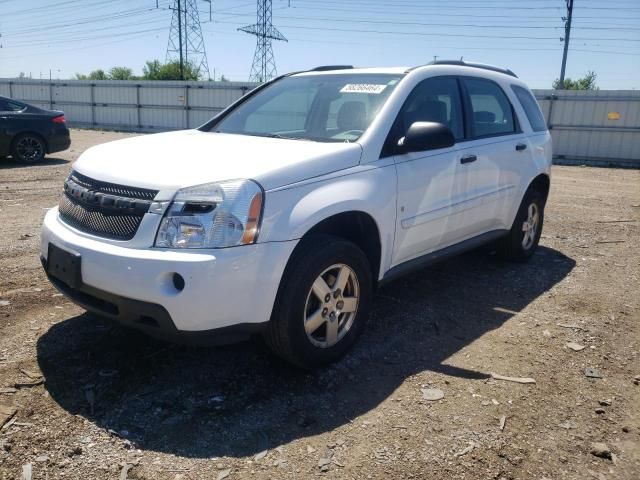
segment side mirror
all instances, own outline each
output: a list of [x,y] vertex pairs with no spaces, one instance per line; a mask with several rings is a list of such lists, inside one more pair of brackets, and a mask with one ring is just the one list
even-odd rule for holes
[[455,144],[455,140],[452,130],[442,123],[430,122],[414,122],[410,127],[405,135],[398,143],[398,148],[401,153],[430,150],[450,147]]

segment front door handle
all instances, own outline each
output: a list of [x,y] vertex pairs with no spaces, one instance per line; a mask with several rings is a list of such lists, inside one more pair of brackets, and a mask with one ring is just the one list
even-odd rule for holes
[[465,164],[474,162],[477,160],[477,156],[475,155],[466,155],[468,156],[463,156],[460,161],[461,164]]
[[525,144],[519,143],[521,144],[517,144],[515,148],[517,152],[518,151],[524,151],[527,147],[527,145]]

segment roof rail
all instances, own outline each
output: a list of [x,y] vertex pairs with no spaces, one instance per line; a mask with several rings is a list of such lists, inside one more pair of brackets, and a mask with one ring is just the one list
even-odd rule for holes
[[309,70],[310,71],[319,71],[317,72],[323,71],[340,70],[351,69],[355,68],[351,65],[325,65],[323,66],[319,66]]
[[447,65],[464,66],[483,69],[496,72],[505,74],[513,77],[518,78],[516,74],[512,70],[505,68],[479,63],[470,62],[466,62],[462,60],[436,60],[438,61],[433,61],[425,65]]

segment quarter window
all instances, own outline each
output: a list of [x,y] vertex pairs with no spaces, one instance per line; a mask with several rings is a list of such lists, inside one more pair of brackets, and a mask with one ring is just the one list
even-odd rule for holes
[[537,101],[530,91],[522,87],[513,84],[511,88],[512,88],[524,110],[527,117],[534,132],[546,131],[547,129],[546,123]]
[[509,134],[516,132],[515,122],[512,107],[506,95],[500,87],[495,82],[477,78],[462,78],[468,94],[471,108],[470,117],[471,133],[474,138]]

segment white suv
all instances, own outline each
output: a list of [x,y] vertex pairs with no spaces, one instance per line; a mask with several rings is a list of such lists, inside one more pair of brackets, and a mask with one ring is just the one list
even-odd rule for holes
[[376,68],[326,67],[285,75],[260,86],[198,129],[130,138],[89,148],[75,163],[58,207],[49,211],[43,224],[41,255],[45,270],[56,287],[86,309],[157,336],[202,342],[226,342],[260,332],[276,353],[302,367],[322,366],[343,356],[363,330],[377,285],[442,258],[495,240],[503,256],[520,262],[529,258],[538,245],[550,183],[551,139],[540,110],[528,87],[507,69],[448,60],[414,68]]

